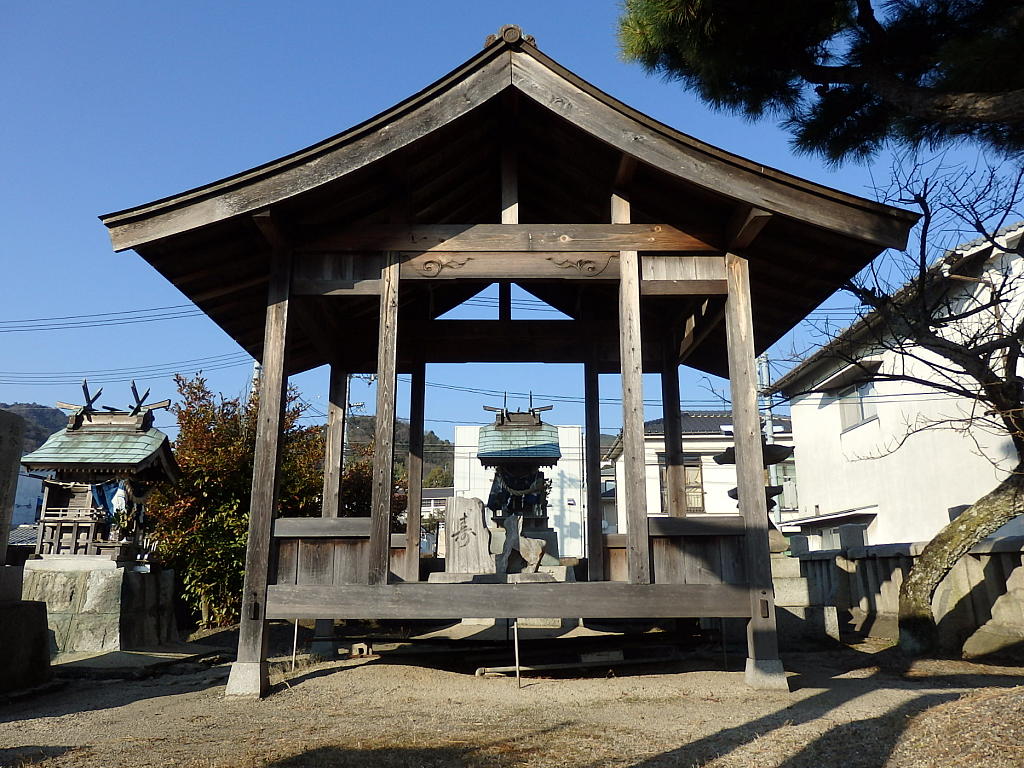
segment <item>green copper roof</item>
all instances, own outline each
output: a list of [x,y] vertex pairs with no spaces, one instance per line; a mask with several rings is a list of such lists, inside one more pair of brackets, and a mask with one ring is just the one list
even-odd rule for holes
[[558,431],[555,425],[541,424],[537,426],[525,426],[503,427],[492,425],[481,427],[479,434],[478,457],[481,461],[499,459],[539,459],[544,463],[557,461],[561,456],[558,439]]
[[78,468],[115,469],[137,471],[143,469],[156,462],[162,462],[173,474],[175,466],[170,450],[168,438],[164,433],[154,428],[142,431],[132,430],[116,430],[108,428],[83,428],[75,430],[62,430],[53,435],[35,451],[22,457],[22,464],[31,470],[63,469]]

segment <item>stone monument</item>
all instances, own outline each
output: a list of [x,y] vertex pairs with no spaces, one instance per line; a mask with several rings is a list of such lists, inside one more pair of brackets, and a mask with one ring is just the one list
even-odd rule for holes
[[33,687],[47,681],[50,676],[46,607],[44,603],[22,600],[23,568],[6,565],[7,546],[25,428],[24,420],[12,412],[0,410],[0,693]]
[[572,580],[572,570],[559,562],[557,533],[547,525],[547,482],[541,467],[554,466],[561,457],[557,428],[542,421],[539,414],[552,406],[521,411],[484,407],[496,414],[495,422],[480,429],[478,458],[485,467],[494,467],[495,473],[486,505],[478,498],[453,498],[448,506],[445,521],[446,549],[445,572],[430,574],[431,582],[478,582],[501,583],[550,582]]

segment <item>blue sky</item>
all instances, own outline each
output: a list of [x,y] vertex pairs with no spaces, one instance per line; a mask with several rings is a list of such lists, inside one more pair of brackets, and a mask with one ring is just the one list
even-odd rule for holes
[[[375,4],[344,2],[178,2],[170,3],[56,2],[7,4],[0,26],[0,79],[5,115],[0,125],[4,281],[0,316],[0,401],[78,401],[83,370],[95,381],[107,378],[102,404],[126,405],[132,375],[158,399],[175,395],[170,371],[189,373],[201,366],[214,389],[233,396],[244,389],[252,363],[212,322],[185,307],[151,313],[146,323],[115,322],[130,315],[107,314],[102,325],[45,331],[38,319],[180,306],[186,299],[131,251],[115,255],[97,216],[184,191],[303,148],[380,112],[453,69],[480,49],[485,37],[507,22],[521,25],[543,51],[595,85],[661,121],[732,152],[836,188],[870,197],[871,169],[860,165],[831,171],[814,158],[792,155],[786,135],[768,122],[752,124],[732,115],[713,113],[680,89],[620,60],[615,37],[618,3],[593,0],[502,3],[447,0]],[[430,366],[427,408],[430,428],[447,437],[453,424],[487,420],[479,405],[497,401],[496,396],[445,388],[456,387],[580,398],[583,372],[575,366]],[[689,407],[714,407],[718,401],[702,378],[685,374],[682,398]],[[321,370],[297,377],[296,382],[315,409],[323,410],[327,375]],[[558,402],[552,421],[581,424],[583,410],[577,402]],[[602,431],[614,432],[622,421],[615,402],[602,407]],[[357,381],[351,396],[372,411],[373,389]],[[602,387],[611,402],[618,396],[616,377],[603,376]],[[889,160],[879,158],[874,175],[885,178]],[[657,399],[657,382],[647,383],[647,400]],[[50,325],[96,321],[77,317]],[[157,424],[174,423],[166,414]]]

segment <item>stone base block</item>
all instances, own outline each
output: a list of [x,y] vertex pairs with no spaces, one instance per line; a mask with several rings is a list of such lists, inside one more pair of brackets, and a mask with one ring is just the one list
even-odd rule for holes
[[23,568],[20,566],[6,566],[0,565],[0,605],[17,602],[21,602],[22,598],[23,578]]
[[749,687],[760,690],[780,690],[789,691],[789,686],[781,660],[776,659],[772,660],[747,658],[745,669],[745,682]]
[[50,645],[45,603],[20,600],[0,606],[0,692],[4,693],[34,687],[50,680]]
[[962,654],[964,658],[976,658],[1024,646],[1024,634],[1019,627],[1012,627],[998,624],[994,622],[988,622],[973,633],[963,645]]
[[776,605],[776,614],[780,646],[789,650],[797,650],[809,643],[839,642],[840,635],[837,611],[834,606],[821,606],[793,607]]
[[324,659],[335,659],[338,654],[338,644],[334,632],[334,619],[316,619],[314,633],[309,650],[309,655]]
[[770,559],[771,571],[773,578],[801,578],[800,559],[779,554],[773,554]]
[[258,698],[263,696],[269,686],[268,667],[267,662],[241,662],[237,661],[232,664],[224,696],[233,697]]
[[563,619],[557,618],[519,618],[517,621],[520,629],[561,629],[563,626]]
[[160,646],[178,641],[174,616],[173,593],[174,573],[170,570],[152,569],[147,565],[119,566],[108,559],[85,556],[67,556],[28,561],[24,570],[23,599],[45,602],[54,653],[123,651]]
[[554,580],[558,582],[575,582],[575,572],[573,567],[568,565],[549,566],[545,565],[539,565],[539,573],[548,574],[554,577]]
[[776,606],[806,607],[820,603],[816,594],[818,590],[812,586],[806,578],[773,578]]
[[553,574],[541,572],[537,573],[496,574],[476,574],[440,572],[429,574],[428,583],[439,583],[443,584],[466,583],[509,584],[542,583],[551,583],[559,581]]

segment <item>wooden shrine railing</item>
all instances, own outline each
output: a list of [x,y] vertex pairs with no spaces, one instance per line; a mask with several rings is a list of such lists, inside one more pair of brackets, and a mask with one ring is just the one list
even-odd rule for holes
[[390,535],[390,580],[386,585],[368,585],[370,518],[280,518],[274,521],[271,569],[267,597],[267,619],[320,618],[401,619],[436,618],[499,618],[520,616],[605,618],[750,617],[751,606],[743,565],[744,520],[738,515],[705,515],[682,518],[649,518],[651,584],[625,584],[626,535],[606,535],[604,557],[607,581],[574,583],[480,584],[400,583],[398,573],[405,573],[405,534]]

